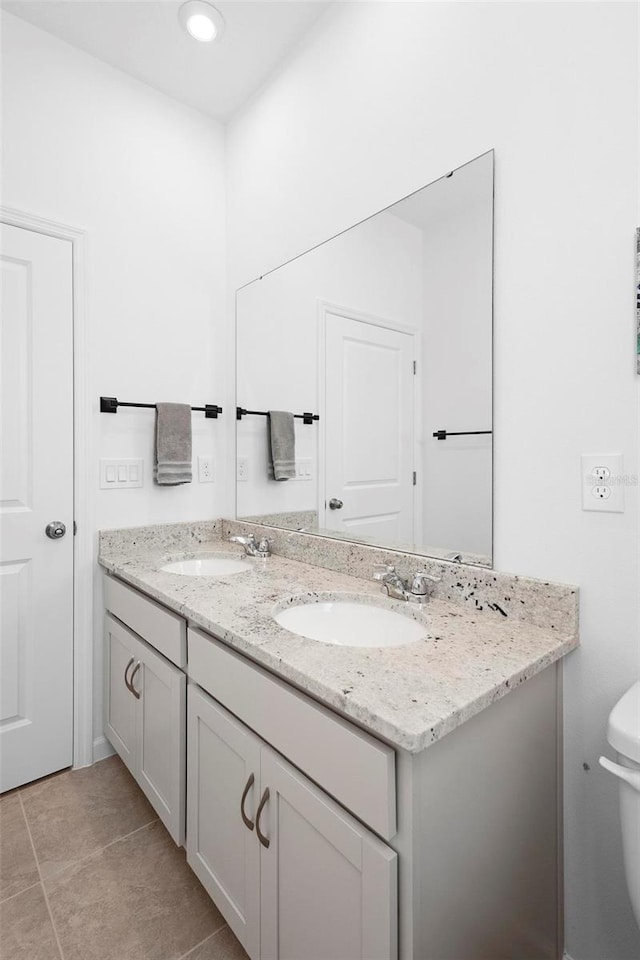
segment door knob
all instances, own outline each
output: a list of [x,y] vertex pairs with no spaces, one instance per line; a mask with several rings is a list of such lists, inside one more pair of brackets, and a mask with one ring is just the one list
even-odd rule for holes
[[64,537],[66,530],[65,524],[60,521],[54,521],[47,524],[45,531],[46,535],[51,539],[56,540]]
[[335,510],[343,508],[343,501],[337,498],[331,498],[329,501],[329,506],[331,510]]

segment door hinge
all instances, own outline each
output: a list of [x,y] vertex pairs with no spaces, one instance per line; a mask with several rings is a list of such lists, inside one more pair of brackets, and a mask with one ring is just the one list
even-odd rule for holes
[[413,374],[416,375],[417,369],[417,362],[415,359],[413,362]]
[[73,524],[73,535],[75,536],[77,533],[77,523],[74,519]]
[[415,471],[413,471],[413,485],[416,486],[417,484],[417,472]]

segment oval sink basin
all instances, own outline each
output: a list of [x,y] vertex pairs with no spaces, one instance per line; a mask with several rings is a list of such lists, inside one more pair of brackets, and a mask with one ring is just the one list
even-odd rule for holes
[[306,638],[329,644],[357,647],[387,647],[400,646],[426,639],[428,635],[426,627],[418,621],[384,607],[351,601],[334,601],[303,603],[299,605],[289,606],[274,614],[274,620],[289,631]]
[[166,564],[160,568],[164,572],[186,576],[209,577],[224,576],[252,570],[250,562],[230,557],[217,556],[183,560]]

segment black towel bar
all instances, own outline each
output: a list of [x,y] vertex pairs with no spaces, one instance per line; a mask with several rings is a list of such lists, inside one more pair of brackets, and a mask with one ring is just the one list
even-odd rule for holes
[[[100,413],[117,413],[118,407],[130,407],[156,409],[156,404],[146,403],[139,403],[118,401],[117,398],[100,396]],[[205,418],[212,418],[217,419],[218,415],[223,412],[223,408],[217,405],[206,404],[203,406],[192,406],[191,411],[205,412]]]
[[492,430],[468,431],[455,432],[444,430],[438,430],[431,435],[439,440],[445,440],[451,436],[458,436],[479,435],[492,434]]
[[[238,421],[242,420],[243,416],[250,415],[265,416],[269,416],[269,411],[254,411],[239,407],[236,407],[236,418]],[[313,421],[318,421],[320,418],[318,414],[313,414],[309,412],[306,412],[302,414],[294,414],[294,419],[302,419],[304,424],[309,425],[313,423]]]

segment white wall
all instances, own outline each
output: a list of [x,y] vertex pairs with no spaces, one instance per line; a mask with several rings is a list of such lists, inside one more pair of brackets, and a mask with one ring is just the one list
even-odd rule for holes
[[634,231],[637,212],[637,12],[634,4],[584,3],[521,4],[383,3],[334,5],[299,51],[229,129],[228,187],[231,282],[235,287],[333,234],[487,149],[496,149],[495,372],[495,566],[500,569],[580,584],[582,648],[567,659],[565,676],[566,942],[573,960],[630,960],[640,950],[640,938],[626,898],[621,856],[615,782],[597,767],[609,708],[639,672],[636,491],[629,487],[624,515],[585,513],[580,510],[580,453],[623,451],[626,473],[637,473],[638,394],[634,363]]
[[[226,301],[225,268],[224,135],[219,125],[10,15],[2,15],[3,204],[87,231],[88,367],[93,390],[95,528],[214,517],[226,510],[223,424],[194,414],[194,454],[214,454],[219,482],[160,489],[152,483],[153,411],[124,409],[115,416],[98,413],[98,397],[102,394],[139,402],[162,400],[221,404],[226,391],[223,332]],[[98,491],[99,457],[144,457],[145,482],[142,490]],[[100,582],[96,579],[94,736],[102,734]]]

